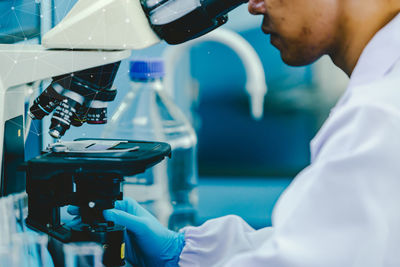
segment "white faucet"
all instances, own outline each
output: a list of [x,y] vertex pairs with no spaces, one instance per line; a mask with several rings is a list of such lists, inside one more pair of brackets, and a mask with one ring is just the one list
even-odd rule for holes
[[166,63],[166,69],[165,86],[168,92],[173,96],[175,92],[173,92],[174,84],[174,74],[176,64],[183,54],[189,51],[194,46],[200,43],[210,41],[221,43],[229,47],[234,51],[235,51],[243,63],[246,72],[247,80],[245,88],[249,96],[252,117],[257,120],[261,119],[263,115],[264,98],[267,92],[267,88],[264,69],[259,57],[253,47],[241,36],[233,31],[220,28],[201,37],[181,45],[167,47],[163,55]]

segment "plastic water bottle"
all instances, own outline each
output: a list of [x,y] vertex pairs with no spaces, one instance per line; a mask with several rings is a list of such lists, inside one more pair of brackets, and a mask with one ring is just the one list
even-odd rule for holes
[[131,88],[109,122],[103,135],[107,138],[120,138],[150,141],[162,141],[170,144],[172,148],[172,158],[134,177],[128,178],[124,186],[124,194],[135,199],[156,215],[162,223],[172,229],[176,230],[187,225],[191,225],[195,223],[197,196],[195,188],[197,184],[197,138],[194,130],[189,121],[178,107],[172,102],[167,94],[163,89],[164,65],[162,60],[156,59],[132,61],[130,68]]

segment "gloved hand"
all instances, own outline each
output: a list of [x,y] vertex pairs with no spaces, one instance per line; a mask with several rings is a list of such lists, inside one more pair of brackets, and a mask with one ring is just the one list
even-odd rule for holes
[[[128,261],[136,266],[153,266],[157,267],[164,266],[178,266],[179,257],[184,246],[184,234],[175,232],[168,229],[159,223],[157,219],[135,201],[131,199],[127,199],[116,202],[115,209],[105,210],[103,214],[106,220],[126,227],[127,229],[125,236],[126,248],[126,257]],[[73,214],[77,215],[77,209],[72,208],[68,211]]]

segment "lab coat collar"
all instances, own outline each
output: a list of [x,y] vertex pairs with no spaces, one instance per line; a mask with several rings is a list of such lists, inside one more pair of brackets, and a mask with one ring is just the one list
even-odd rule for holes
[[[361,87],[383,78],[387,74],[392,70],[396,63],[400,61],[400,12],[396,17],[377,33],[368,44],[363,51],[351,76],[348,88],[331,111],[330,117],[348,101],[355,87]],[[311,160],[313,163],[319,151],[321,138],[324,125],[311,142]]]
[[396,62],[400,59],[400,12],[396,17],[377,33],[368,44],[362,53],[352,74],[350,79],[349,88],[370,83],[384,77],[394,66]]

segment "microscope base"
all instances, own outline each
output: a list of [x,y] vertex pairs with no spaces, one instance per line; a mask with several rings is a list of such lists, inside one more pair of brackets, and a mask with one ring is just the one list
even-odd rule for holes
[[[99,244],[104,248],[103,259],[103,264],[106,266],[125,266],[125,250],[124,235],[125,227],[118,225],[109,224],[99,225],[95,227],[91,227],[88,225],[82,223],[74,226],[61,225],[57,227],[46,227],[31,221],[27,220],[28,227],[38,232],[46,233],[49,237],[49,243],[48,248],[53,259],[55,266],[65,267],[65,258],[63,248],[64,244],[79,242],[94,242]],[[82,267],[86,265],[78,265]]]

